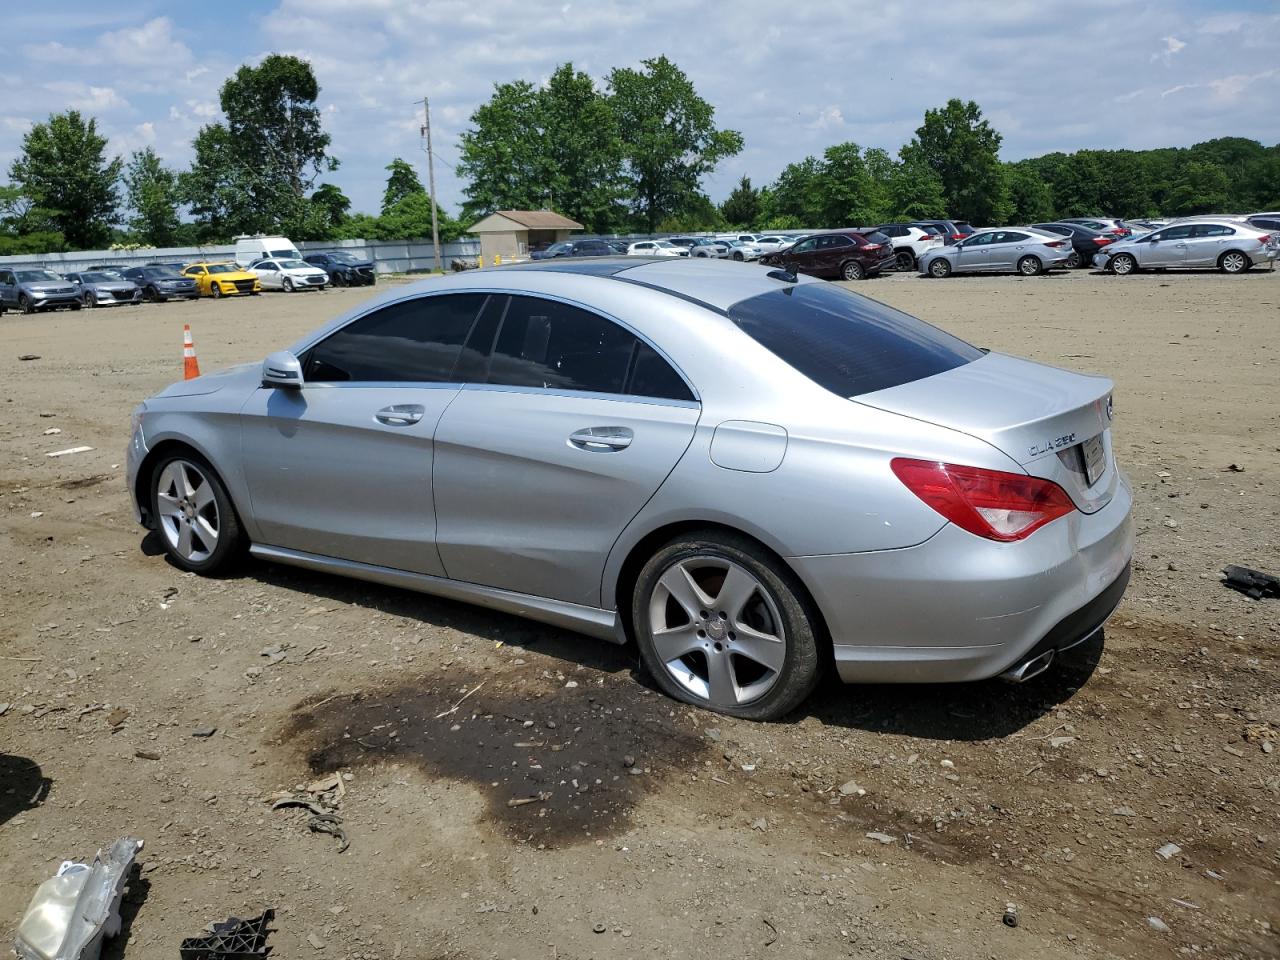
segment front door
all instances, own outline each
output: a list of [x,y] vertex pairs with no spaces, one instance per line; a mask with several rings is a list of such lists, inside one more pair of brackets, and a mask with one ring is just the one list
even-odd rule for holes
[[956,271],[986,271],[990,269],[990,246],[995,238],[995,234],[991,232],[977,234],[957,243],[959,251],[956,256]]
[[435,546],[435,515],[432,497],[433,437],[440,417],[461,388],[453,373],[463,344],[487,299],[483,293],[410,297],[363,315],[314,346],[302,356],[304,383],[301,389],[260,388],[241,412],[243,459],[254,512],[264,544],[437,576],[444,573]]
[[1194,225],[1181,225],[1166,228],[1154,234],[1143,246],[1140,260],[1142,267],[1180,267],[1185,265],[1187,254],[1187,243]]
[[670,473],[690,443],[701,410],[685,380],[651,347],[615,321],[559,301],[530,296],[512,296],[500,316],[487,312],[465,354],[483,358],[442,418],[436,432],[434,477],[438,548],[449,578],[587,605],[598,605],[604,564],[617,537]]
[[810,237],[795,244],[782,254],[783,265],[791,272],[801,272],[812,275],[818,267],[817,259],[818,253],[817,248],[821,237]]

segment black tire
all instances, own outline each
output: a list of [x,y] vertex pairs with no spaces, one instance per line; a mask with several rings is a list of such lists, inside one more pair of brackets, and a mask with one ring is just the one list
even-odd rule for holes
[[1078,269],[1085,265],[1082,257],[1078,250],[1073,250],[1065,263],[1066,269]]
[[744,261],[744,255],[740,252],[736,252],[732,255],[734,260],[740,262]]
[[1218,267],[1222,272],[1230,274],[1238,274],[1246,272],[1252,265],[1249,257],[1242,252],[1233,250],[1228,250],[1221,255],[1218,260]]
[[34,305],[26,294],[21,294],[19,297],[19,306],[23,314],[32,314],[36,312]]
[[1029,255],[1021,258],[1017,263],[1017,269],[1020,274],[1024,276],[1038,276],[1044,273],[1044,266],[1041,260],[1037,256]]
[[[663,692],[676,699],[725,714],[751,720],[765,721],[780,718],[799,706],[815,688],[822,672],[819,651],[820,619],[808,595],[792,572],[760,545],[745,537],[717,529],[685,533],[660,548],[641,569],[631,596],[630,613],[643,665]],[[706,557],[724,559],[743,568],[753,576],[779,613],[785,645],[782,666],[771,686],[759,698],[732,706],[715,705],[682,686],[673,678],[654,647],[649,607],[661,576],[679,561]]]
[[842,279],[848,281],[857,281],[866,278],[866,272],[861,263],[855,260],[849,260],[842,265],[840,272]]
[[203,575],[213,575],[227,571],[241,558],[248,544],[236,511],[220,478],[208,461],[194,451],[186,448],[175,448],[172,452],[156,461],[150,474],[149,496],[151,515],[158,529],[161,523],[159,508],[159,486],[161,473],[172,463],[185,460],[197,467],[204,475],[214,496],[219,519],[219,532],[217,546],[204,561],[195,562],[183,556],[175,549],[161,530],[159,538],[170,561],[181,569]]
[[288,277],[284,277],[282,280],[282,288],[284,292],[294,292],[294,285],[292,279]]
[[946,258],[938,257],[930,262],[928,268],[928,274],[932,277],[939,279],[943,279],[949,277],[952,273],[952,268],[950,263]]
[[215,282],[210,284],[211,296],[215,299],[220,299],[224,296],[220,284]]
[[332,284],[336,287],[344,287],[349,285],[349,282],[345,274],[337,272],[331,275]]
[[1137,272],[1138,266],[1136,259],[1130,254],[1126,253],[1119,253],[1112,257],[1108,264],[1108,269],[1113,273],[1120,276],[1125,276]]
[[917,261],[913,253],[907,249],[903,249],[895,252],[896,266],[898,271],[903,272],[910,272],[915,270]]
[[92,293],[86,292],[83,298],[82,304],[85,308],[92,309],[97,306],[96,296]]

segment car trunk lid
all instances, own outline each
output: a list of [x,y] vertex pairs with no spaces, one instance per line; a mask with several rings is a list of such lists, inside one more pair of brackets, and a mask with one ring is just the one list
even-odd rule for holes
[[1118,478],[1110,438],[1113,383],[1106,378],[1079,374],[1001,354],[990,353],[980,359],[930,377],[856,397],[858,403],[953,429],[984,440],[1010,457],[1029,474],[1059,482],[1081,510],[1092,513],[1109,501]]

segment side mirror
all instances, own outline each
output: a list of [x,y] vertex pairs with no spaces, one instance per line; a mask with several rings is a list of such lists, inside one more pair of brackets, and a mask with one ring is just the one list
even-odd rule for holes
[[302,368],[299,359],[288,351],[279,351],[270,355],[264,360],[262,370],[262,386],[270,388],[299,388],[303,386]]

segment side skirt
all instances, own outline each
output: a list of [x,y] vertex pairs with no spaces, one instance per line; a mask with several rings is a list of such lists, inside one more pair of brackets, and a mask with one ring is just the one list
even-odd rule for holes
[[485,607],[581,633],[614,643],[624,643],[623,634],[616,612],[464,582],[364,563],[344,560],[283,548],[254,544],[250,548],[251,554],[262,559],[322,572],[335,574],[401,588]]

